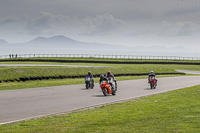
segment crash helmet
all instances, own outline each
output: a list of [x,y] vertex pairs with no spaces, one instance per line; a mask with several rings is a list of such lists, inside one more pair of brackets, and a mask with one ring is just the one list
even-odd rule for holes
[[153,74],[155,72],[152,71],[149,73]]
[[110,71],[109,72],[108,70],[107,75],[110,75]]
[[104,78],[104,75],[102,74],[101,73],[100,78]]
[[91,75],[91,73],[92,72],[88,71],[88,75]]

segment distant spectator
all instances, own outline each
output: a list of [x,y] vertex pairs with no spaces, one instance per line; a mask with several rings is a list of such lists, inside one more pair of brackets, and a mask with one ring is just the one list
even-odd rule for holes
[[9,54],[9,58],[11,58],[11,54]]
[[14,58],[14,54],[12,54],[12,58]]
[[17,58],[17,54],[16,53],[15,58]]

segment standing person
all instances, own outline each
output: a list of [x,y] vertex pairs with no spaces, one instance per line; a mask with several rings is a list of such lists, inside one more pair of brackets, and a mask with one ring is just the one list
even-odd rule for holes
[[107,78],[111,77],[111,79],[112,77],[115,83],[115,87],[117,88],[117,83],[115,78],[113,74],[112,75],[110,71],[108,71],[107,74]]

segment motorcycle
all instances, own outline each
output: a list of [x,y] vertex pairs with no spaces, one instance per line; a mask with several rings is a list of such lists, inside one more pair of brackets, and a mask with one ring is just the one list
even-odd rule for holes
[[102,82],[101,80],[100,88],[101,88],[104,95],[105,96],[110,95],[108,94],[116,95],[116,92],[114,88],[105,80],[103,80]]
[[111,86],[111,89],[114,89],[112,90],[116,92],[117,91],[117,87],[116,83],[115,83],[113,78],[109,77],[108,80],[108,84],[112,85]]
[[157,84],[156,83],[155,77],[150,77],[149,80],[150,88],[152,89],[156,89]]
[[85,79],[86,89],[90,89],[89,88],[93,89],[94,85],[91,80],[89,76],[88,75]]

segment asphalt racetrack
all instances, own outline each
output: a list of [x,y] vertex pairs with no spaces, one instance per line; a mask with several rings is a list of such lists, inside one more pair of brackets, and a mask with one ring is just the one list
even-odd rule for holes
[[109,95],[111,96],[104,96],[100,88],[98,83],[96,83],[94,89],[90,89],[86,90],[84,84],[50,87],[36,88],[13,90],[0,91],[0,125],[13,122],[46,116],[54,114],[58,114],[64,112],[69,112],[74,110],[86,108],[93,107],[100,105],[136,98],[157,94],[178,89],[192,86],[200,84],[200,76],[181,76],[179,77],[172,77],[158,78],[158,85],[156,89],[150,89],[147,79],[132,80],[122,81],[118,81],[118,90],[115,96]]

